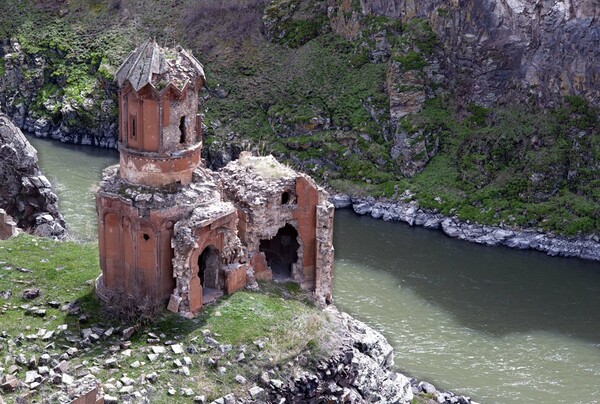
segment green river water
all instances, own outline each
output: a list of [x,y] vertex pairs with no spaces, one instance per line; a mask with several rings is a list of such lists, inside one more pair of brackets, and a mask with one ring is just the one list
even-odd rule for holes
[[[451,239],[439,232],[357,216],[349,210],[336,212],[334,241],[336,250],[334,298],[337,306],[382,332],[394,347],[396,367],[407,374],[430,382],[438,387],[464,394],[484,403],[600,403],[600,264],[576,259],[553,258],[534,251],[517,251],[499,247],[486,247]],[[96,224],[93,192],[102,168],[119,160],[114,150],[69,145],[29,137],[38,152],[42,171],[52,182],[59,197],[59,205],[74,237],[94,240]]]

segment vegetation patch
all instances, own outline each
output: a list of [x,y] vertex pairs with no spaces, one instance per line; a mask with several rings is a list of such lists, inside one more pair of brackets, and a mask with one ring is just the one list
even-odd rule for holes
[[[239,292],[208,307],[195,319],[189,320],[168,312],[161,312],[152,324],[120,323],[105,313],[94,292],[93,281],[99,275],[97,245],[55,241],[24,235],[0,242],[0,349],[8,355],[9,361],[2,364],[7,367],[19,361],[19,355],[38,358],[45,353],[54,358],[67,358],[71,375],[76,378],[76,369],[89,371],[104,383],[106,393],[119,397],[118,391],[107,390],[107,386],[124,377],[132,378],[137,389],[146,388],[150,401],[160,403],[191,400],[194,395],[205,395],[210,400],[233,392],[243,397],[264,371],[272,371],[274,376],[286,377],[285,363],[301,355],[310,362],[321,358],[328,352],[320,347],[334,337],[329,332],[330,322],[321,311],[296,299],[303,295],[296,288],[285,285],[263,285],[264,293]],[[4,394],[5,400],[12,401],[27,393],[31,399],[52,397],[61,387],[48,382],[31,392],[27,388]],[[38,288],[40,296],[28,301],[22,297],[23,290]],[[26,364],[17,364],[16,376],[22,381],[30,369]],[[122,332],[132,326],[135,332],[128,343]],[[242,385],[235,378],[240,375],[248,382]],[[46,339],[41,339],[49,332],[53,334]],[[96,336],[83,338],[91,332]]]
[[[393,63],[418,80],[426,80],[427,65],[437,57],[441,44],[425,18],[399,19],[360,14],[360,2],[352,1],[342,17],[358,31],[346,39],[334,33],[327,17],[327,2],[322,0],[300,1],[296,0],[215,2],[210,0],[162,0],[149,9],[143,1],[47,2],[29,0],[0,3],[0,12],[12,18],[0,21],[0,33],[5,39],[18,38],[29,66],[37,66],[23,72],[23,80],[32,88],[43,82],[31,101],[19,94],[11,103],[25,103],[34,118],[40,117],[75,128],[97,127],[100,120],[116,119],[116,102],[107,110],[108,116],[98,117],[106,99],[115,96],[113,73],[128,52],[150,35],[162,45],[180,44],[191,49],[206,66],[207,81],[200,112],[205,114],[205,155],[224,162],[241,150],[252,150],[259,155],[271,154],[290,166],[315,176],[321,183],[356,194],[391,197],[409,187],[422,205],[483,223],[528,226],[572,235],[599,229],[597,207],[600,200],[598,110],[579,97],[566,97],[562,106],[544,111],[528,104],[487,108],[476,104],[464,105],[452,94],[444,94],[436,83],[413,85],[389,82],[388,69]],[[437,155],[422,172],[410,179],[404,177],[391,153],[397,130],[435,140]],[[390,83],[405,94],[421,88],[430,96],[421,112],[401,119],[398,129],[390,119],[390,100],[386,90]],[[414,152],[413,162],[425,162],[434,149],[426,145],[426,151]],[[440,7],[436,13],[443,18],[448,11]]]

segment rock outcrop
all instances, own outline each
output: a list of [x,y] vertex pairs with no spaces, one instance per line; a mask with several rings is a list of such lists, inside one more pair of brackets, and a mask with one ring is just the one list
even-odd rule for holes
[[319,362],[313,367],[298,372],[286,381],[265,381],[269,402],[278,402],[283,399],[291,403],[334,402],[359,403],[379,402],[400,403],[410,403],[414,396],[409,378],[391,370],[393,363],[393,349],[383,336],[363,323],[344,313],[339,313],[335,307],[331,306],[324,310],[335,325],[335,331],[338,337],[326,359]]
[[[68,143],[91,145],[103,147],[116,148],[118,127],[116,110],[117,106],[116,101],[110,96],[115,85],[109,80],[88,78],[85,88],[78,88],[75,96],[66,90],[72,78],[47,73],[51,66],[57,62],[51,57],[60,58],[60,52],[52,51],[45,53],[34,54],[24,51],[20,43],[14,38],[0,46],[0,57],[3,61],[4,74],[0,74],[0,109],[11,117],[15,125],[27,132],[33,133],[38,137],[48,137]],[[44,96],[47,92],[51,96]]]
[[429,383],[410,378],[394,371],[393,348],[381,334],[360,321],[345,313],[339,311],[332,305],[324,310],[331,321],[337,337],[327,357],[309,368],[298,370],[292,377],[281,380],[270,380],[266,374],[260,379],[268,402],[275,402],[304,403],[328,402],[335,403],[410,403],[416,396],[424,394],[440,403],[475,403],[468,397],[457,395],[451,392],[441,392]]
[[0,207],[16,220],[18,227],[22,228],[37,235],[62,238],[65,236],[65,222],[57,207],[57,196],[52,192],[50,182],[41,173],[37,164],[37,152],[29,143],[21,131],[4,115],[0,115]]
[[417,17],[427,19],[443,46],[448,60],[448,70],[453,86],[465,100],[487,105],[532,97],[549,107],[559,98],[565,95],[578,95],[597,105],[600,103],[600,90],[598,86],[600,49],[597,45],[600,40],[600,6],[593,0],[538,1],[534,0],[480,0],[454,1],[428,0],[424,1],[402,0],[360,0],[362,13],[399,18],[404,21]]
[[504,246],[520,249],[532,249],[544,252],[551,256],[576,257],[591,260],[600,261],[600,235],[594,234],[583,237],[564,237],[532,230],[526,230],[484,225],[462,221],[457,216],[447,217],[439,213],[420,208],[417,201],[379,201],[374,198],[351,198],[352,204],[348,203],[348,196],[343,195],[332,196],[332,202],[336,208],[345,208],[351,206],[355,213],[362,215],[369,215],[376,219],[382,219],[386,221],[399,221],[407,223],[412,226],[421,226],[431,229],[439,229],[451,237],[476,243],[492,246]]

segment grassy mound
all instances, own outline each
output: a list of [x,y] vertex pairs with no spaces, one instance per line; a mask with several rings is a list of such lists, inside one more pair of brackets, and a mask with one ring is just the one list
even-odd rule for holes
[[[191,321],[165,311],[152,325],[122,324],[105,316],[93,290],[93,280],[99,275],[97,245],[60,242],[23,235],[0,243],[0,330],[5,331],[0,338],[0,351],[9,359],[0,365],[0,375],[23,355],[27,361],[33,356],[37,360],[46,353],[58,361],[72,347],[78,350],[68,354],[69,374],[75,378],[89,372],[101,380],[107,393],[118,397],[119,380],[126,376],[135,381],[134,390],[143,390],[152,402],[191,402],[194,395],[204,395],[210,400],[232,392],[239,396],[248,395],[248,389],[257,382],[263,372],[270,371],[271,378],[284,377],[289,368],[281,366],[301,356],[309,362],[322,358],[321,347],[332,337],[326,332],[330,323],[321,311],[301,301],[301,293],[291,285],[263,285],[261,293],[239,292],[205,309],[201,315]],[[33,398],[48,398],[66,386],[46,381],[31,393]],[[14,392],[3,392],[5,400],[12,401],[31,392],[26,386]],[[32,300],[22,298],[23,289],[39,288],[40,296]],[[122,330],[136,325],[136,331],[128,343],[123,344]],[[29,365],[21,363],[15,375],[23,382]],[[87,341],[82,341],[84,335],[90,331],[99,337],[90,336]],[[235,380],[238,375],[248,380],[244,385]],[[54,335],[43,340],[43,335],[54,330]],[[181,346],[183,353],[177,353],[174,346]],[[63,306],[71,302],[71,313]],[[39,363],[30,370],[38,370]]]

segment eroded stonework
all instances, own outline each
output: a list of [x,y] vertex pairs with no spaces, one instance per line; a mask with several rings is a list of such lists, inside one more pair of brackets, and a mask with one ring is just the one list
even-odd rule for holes
[[327,194],[309,177],[281,164],[271,156],[257,158],[246,152],[217,173],[208,169],[199,161],[202,144],[201,121],[197,113],[197,93],[205,80],[202,65],[189,53],[181,49],[162,49],[152,41],[147,41],[129,56],[118,71],[120,126],[120,164],[105,170],[97,195],[99,245],[102,274],[97,283],[97,294],[106,301],[112,293],[132,293],[137,290],[167,301],[169,310],[191,317],[205,305],[225,294],[230,294],[247,286],[255,288],[258,280],[291,281],[312,292],[318,304],[325,305],[332,301],[333,257],[333,206],[327,199]]

